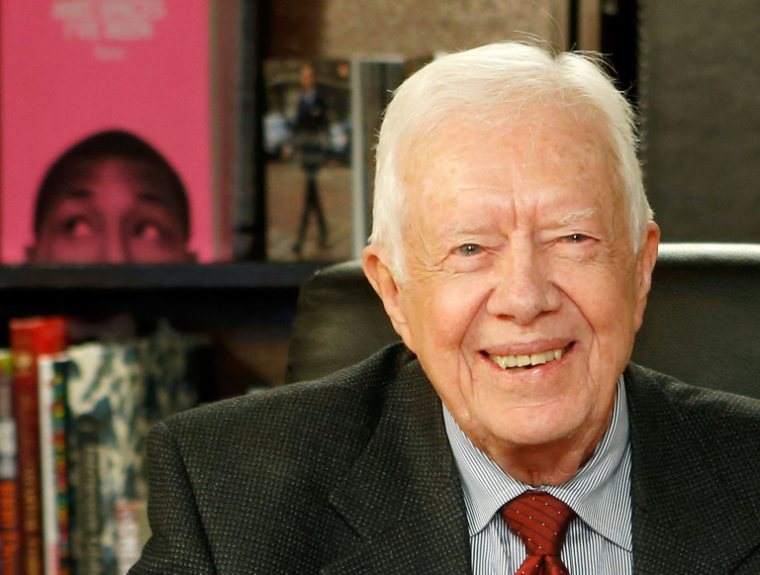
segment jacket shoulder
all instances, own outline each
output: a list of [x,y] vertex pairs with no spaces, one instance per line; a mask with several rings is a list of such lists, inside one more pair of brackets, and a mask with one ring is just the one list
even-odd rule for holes
[[363,362],[316,381],[300,382],[221,401],[175,415],[164,422],[164,437],[171,436],[179,449],[195,454],[194,459],[213,458],[217,460],[239,459],[241,453],[249,453],[253,457],[264,457],[281,465],[288,460],[302,468],[310,461],[316,461],[321,454],[331,453],[330,458],[341,452],[349,459],[364,447],[384,409],[387,396],[403,371],[415,363],[413,355],[400,345],[392,345]]
[[429,387],[416,384],[417,363],[409,352],[397,347],[384,350],[364,362],[319,381],[300,383],[219,402],[174,416],[155,426],[148,440],[149,475],[151,483],[150,516],[154,533],[138,572],[208,572],[200,568],[183,571],[162,568],[163,564],[201,564],[200,557],[219,572],[314,572],[314,564],[324,564],[339,548],[356,544],[356,536],[329,501],[336,485],[353,467],[371,441],[383,418],[388,419],[389,404],[400,396],[407,398]]
[[632,529],[635,572],[740,573],[753,572],[751,565],[757,565],[758,538],[746,525],[756,525],[760,519],[760,508],[757,495],[760,490],[760,402],[755,399],[689,385],[668,376],[631,365],[625,374],[630,420],[631,462]]
[[630,365],[625,373],[626,387],[631,418],[631,439],[640,463],[649,463],[656,468],[674,462],[681,466],[702,470],[711,467],[722,470],[721,475],[725,473],[744,478],[754,485],[760,474],[760,400],[730,393],[689,385],[674,378],[636,365]]
[[639,415],[650,415],[654,418],[661,417],[670,418],[678,414],[679,418],[706,418],[719,417],[723,419],[735,420],[743,425],[760,424],[760,400],[750,397],[707,388],[690,385],[670,376],[631,363],[625,372],[626,390],[634,405],[643,407],[645,412]]

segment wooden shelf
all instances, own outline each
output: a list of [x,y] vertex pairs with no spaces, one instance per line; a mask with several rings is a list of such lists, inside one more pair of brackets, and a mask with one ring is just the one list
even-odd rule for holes
[[32,289],[37,290],[137,290],[256,289],[268,289],[297,288],[318,270],[330,264],[323,262],[288,262],[280,263],[178,264],[162,265],[128,264],[104,265],[12,265],[0,266],[0,290]]
[[[141,325],[150,325],[156,318],[166,318],[181,329],[219,332],[241,330],[289,329],[295,314],[297,298],[301,285],[318,270],[330,264],[325,262],[298,262],[140,265],[0,265],[0,322],[5,323],[13,317],[59,314],[71,316],[100,318],[123,314],[131,316]],[[6,344],[7,334],[0,332],[0,346]]]

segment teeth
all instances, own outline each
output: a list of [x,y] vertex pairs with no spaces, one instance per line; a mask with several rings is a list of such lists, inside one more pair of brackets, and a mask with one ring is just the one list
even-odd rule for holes
[[561,359],[563,352],[562,348],[529,355],[489,355],[489,358],[496,363],[503,369],[516,367],[535,366],[540,365],[555,360]]
[[[547,359],[545,354],[541,353],[543,354],[532,354],[530,359],[532,365],[537,365],[546,363]],[[553,354],[551,356],[553,359]]]

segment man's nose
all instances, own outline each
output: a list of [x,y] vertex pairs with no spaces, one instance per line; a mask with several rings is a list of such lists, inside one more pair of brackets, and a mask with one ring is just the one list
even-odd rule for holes
[[128,263],[128,252],[125,242],[119,232],[105,234],[104,245],[101,250],[103,263]]
[[514,247],[501,256],[499,264],[495,270],[493,288],[487,303],[487,310],[490,314],[508,318],[523,326],[529,324],[541,314],[556,310],[560,304],[561,298],[558,288],[550,279],[550,267],[533,248],[520,248]]

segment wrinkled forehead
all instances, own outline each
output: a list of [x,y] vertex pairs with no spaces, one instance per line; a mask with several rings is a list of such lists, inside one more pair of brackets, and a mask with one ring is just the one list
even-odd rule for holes
[[579,165],[595,166],[612,179],[610,188],[624,197],[622,180],[619,176],[619,162],[610,132],[600,113],[590,106],[574,103],[539,102],[505,110],[496,109],[486,112],[470,108],[455,110],[438,121],[410,130],[401,141],[397,169],[408,199],[415,193],[415,182],[433,170],[439,171],[446,168],[446,160],[459,150],[486,153],[497,145],[507,143],[510,157],[504,157],[504,163],[516,161],[532,169],[539,170],[548,163],[564,156],[579,160]]

